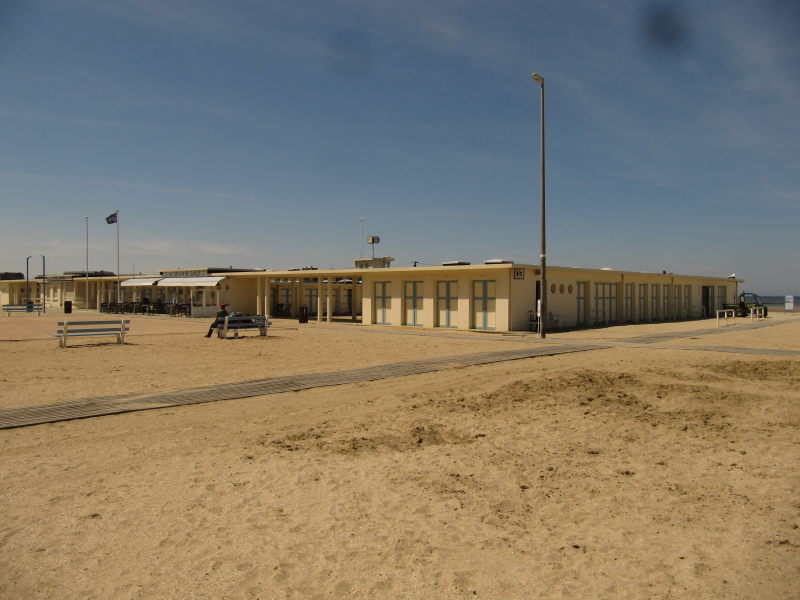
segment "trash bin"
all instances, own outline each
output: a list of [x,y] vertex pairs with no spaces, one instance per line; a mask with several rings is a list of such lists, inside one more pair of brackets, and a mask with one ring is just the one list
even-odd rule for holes
[[309,311],[307,306],[300,306],[299,309],[299,323],[308,323],[308,315]]
[[64,314],[72,314],[72,301],[66,300],[63,305]]

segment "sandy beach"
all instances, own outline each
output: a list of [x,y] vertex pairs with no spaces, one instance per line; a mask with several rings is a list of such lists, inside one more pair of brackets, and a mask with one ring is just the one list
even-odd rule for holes
[[[769,317],[777,325],[748,331],[741,324],[701,336],[695,332],[715,327],[714,320],[625,326],[551,334],[544,343],[529,335],[486,334],[277,321],[269,336],[230,340],[203,337],[209,323],[181,319],[134,317],[125,346],[93,340],[62,350],[51,336],[63,315],[0,317],[0,409],[115,394],[168,391],[258,378],[329,371],[540,344],[554,345],[602,339],[614,347],[289,393],[101,417],[0,431],[0,466],[4,488],[0,503],[0,598],[134,599],[157,598],[797,598],[800,587],[800,442],[800,317]],[[625,339],[676,332],[683,336],[648,345],[626,343]],[[796,351],[783,354],[736,353],[736,349]]]

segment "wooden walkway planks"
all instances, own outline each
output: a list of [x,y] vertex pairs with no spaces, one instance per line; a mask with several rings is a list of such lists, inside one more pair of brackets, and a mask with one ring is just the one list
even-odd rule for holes
[[274,394],[329,386],[340,385],[427,373],[453,368],[473,366],[497,362],[599,349],[609,346],[583,343],[579,344],[530,347],[496,352],[486,352],[388,364],[349,370],[306,374],[262,379],[155,394],[132,394],[84,399],[43,405],[0,409],[0,429],[4,429],[144,410]]

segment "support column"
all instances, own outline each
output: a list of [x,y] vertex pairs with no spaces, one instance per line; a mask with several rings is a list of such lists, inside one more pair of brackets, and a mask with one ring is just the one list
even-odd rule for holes
[[256,283],[257,285],[255,305],[255,311],[256,315],[261,314],[260,310],[263,305],[264,287],[264,280],[258,277]]
[[472,293],[472,280],[468,279],[457,279],[458,297],[458,305],[457,325],[459,329],[470,329],[472,325],[472,309],[471,305]]
[[436,321],[437,283],[435,279],[431,279],[425,278],[421,283],[420,287],[422,291],[422,319],[421,317],[422,326],[430,328],[435,327]]
[[357,291],[357,277],[353,276],[351,286],[351,317],[353,322],[357,321],[357,308],[358,304]]
[[333,281],[333,277],[329,275],[327,284],[326,295],[326,310],[327,322],[332,322],[332,311]]
[[364,276],[362,280],[361,307],[362,319],[362,324],[374,325],[375,321],[375,304],[374,293],[375,283]]
[[322,315],[323,307],[322,300],[323,302],[322,294],[323,290],[322,285],[322,278],[318,276],[317,281],[317,321],[320,322],[322,321]]

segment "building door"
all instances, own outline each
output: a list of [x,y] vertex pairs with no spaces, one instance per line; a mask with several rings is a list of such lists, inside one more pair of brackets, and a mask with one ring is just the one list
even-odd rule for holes
[[577,305],[576,326],[586,326],[587,322],[586,313],[586,299],[588,282],[577,282],[576,299],[577,297]]
[[404,324],[408,326],[422,326],[422,281],[406,281],[404,284],[404,295],[405,315]]
[[638,289],[638,321],[642,322],[647,320],[646,307],[647,309],[647,284],[639,284]]
[[659,284],[651,284],[651,294],[650,319],[654,321],[660,319],[660,312],[659,307],[660,307]]
[[692,317],[691,294],[691,285],[684,285],[684,317],[688,319]]
[[290,316],[291,312],[292,290],[289,288],[285,288],[281,290],[280,300],[282,305],[280,314],[284,316]]
[[389,294],[389,282],[375,282],[375,324],[389,325],[388,317],[391,306],[391,297]]
[[458,298],[457,281],[437,281],[437,326],[445,328],[453,328],[457,327],[457,312]]
[[352,288],[346,288],[343,290],[344,296],[344,310],[343,314],[349,315],[352,314],[352,309],[353,303],[352,292],[353,292]]
[[473,327],[476,329],[495,329],[496,323],[495,302],[496,304],[495,292],[496,284],[494,280],[476,280],[472,282],[473,284]]
[[308,306],[309,316],[316,316],[318,311],[318,289],[315,287],[306,289],[306,305]]
[[617,296],[616,292],[617,286],[615,283],[595,283],[595,324],[606,324],[616,322],[617,318],[617,308],[616,304]]
[[673,317],[676,321],[681,318],[681,286],[676,284],[673,287]]
[[626,283],[624,289],[624,322],[631,322],[633,319],[633,307],[634,283]]
[[714,314],[714,310],[712,306],[713,300],[713,286],[701,286],[701,300],[704,317],[708,317]]

